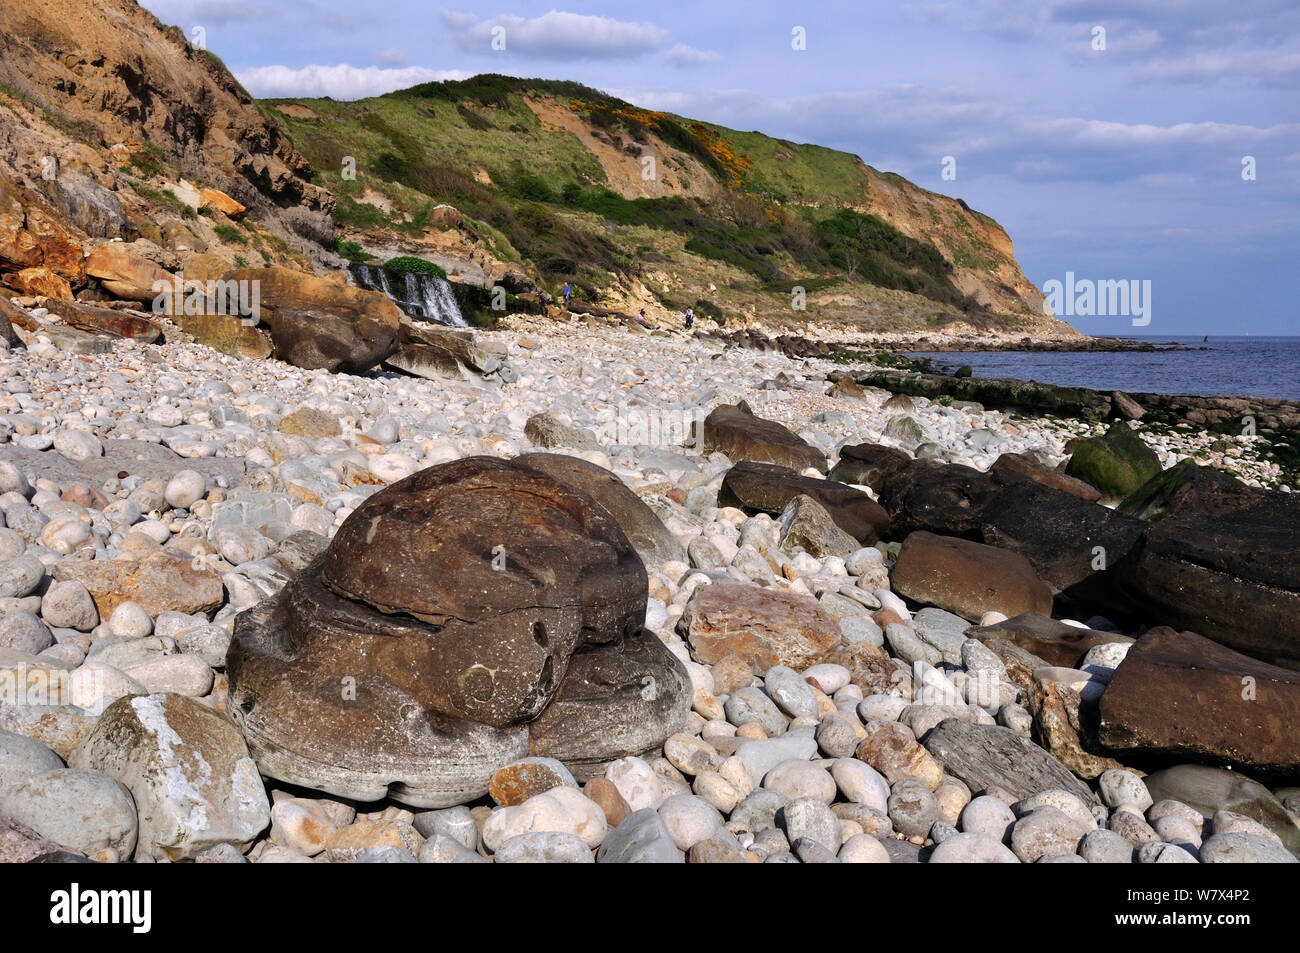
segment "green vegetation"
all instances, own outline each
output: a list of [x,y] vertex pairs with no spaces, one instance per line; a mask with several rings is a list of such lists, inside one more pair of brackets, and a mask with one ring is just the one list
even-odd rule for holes
[[447,274],[443,268],[435,263],[412,256],[400,256],[388,260],[384,266],[389,269],[435,276],[446,279]]
[[248,244],[250,240],[247,234],[242,230],[236,226],[220,223],[213,226],[215,233],[222,242],[228,244]]
[[170,173],[170,169],[167,156],[160,148],[150,143],[144,143],[139,150],[133,153],[128,160],[128,164],[134,172],[143,177],[164,177]]
[[133,187],[138,196],[177,213],[186,218],[195,218],[198,214],[195,209],[184,202],[169,190],[156,190],[142,184],[137,184]]
[[362,262],[373,260],[375,256],[365,251],[359,243],[350,241],[339,241],[336,250],[340,257],[350,261]]
[[[908,294],[940,304],[940,322],[979,308],[953,285],[954,265],[991,271],[1003,261],[962,215],[963,229],[923,203],[920,192],[900,177],[872,169],[854,155],[646,110],[578,83],[487,74],[460,81],[431,83],[357,102],[299,99],[312,113],[288,115],[261,104],[318,171],[316,181],[336,194],[336,224],[358,232],[418,236],[433,226],[430,213],[439,202],[455,206],[463,215],[461,230],[547,287],[569,280],[578,299],[599,300],[603,290],[621,279],[642,279],[659,268],[723,288],[707,313],[736,311],[738,296],[768,295],[776,308],[796,285],[811,293],[842,284],[851,295],[870,285],[901,294],[892,299],[913,312],[936,313]],[[883,202],[944,229],[959,228],[951,261],[922,235],[910,238],[883,217],[856,210]],[[653,198],[625,197],[647,151],[659,156],[658,175],[679,191]],[[686,305],[704,290],[703,285],[663,292],[663,305]],[[597,140],[606,165],[582,140]],[[627,157],[626,174],[608,150]]]

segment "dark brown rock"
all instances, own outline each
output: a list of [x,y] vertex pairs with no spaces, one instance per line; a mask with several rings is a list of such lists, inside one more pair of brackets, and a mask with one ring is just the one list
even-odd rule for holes
[[658,571],[666,561],[686,562],[687,556],[681,544],[654,512],[613,472],[580,458],[558,453],[527,453],[515,458],[515,463],[540,471],[595,500],[606,509],[627,536],[649,571]]
[[[228,660],[232,714],[242,726],[259,767],[269,776],[365,801],[388,796],[419,806],[436,807],[465,802],[486,792],[494,770],[529,753],[529,721],[541,714],[547,741],[534,752],[593,764],[628,746],[647,751],[679,726],[658,730],[689,707],[691,695],[686,673],[652,636],[642,636],[646,573],[632,546],[609,514],[592,499],[535,470],[487,457],[473,457],[421,471],[372,496],[345,521],[323,556],[300,573],[277,597],[238,617]],[[571,674],[575,680],[564,701],[565,719],[542,714]],[[637,715],[616,732],[612,711]],[[654,700],[642,695],[652,674],[658,689]],[[603,719],[608,722],[599,733],[583,728]],[[577,670],[571,668],[578,649],[587,649]]]
[[801,471],[810,467],[826,473],[827,465],[824,455],[779,423],[755,416],[744,403],[736,405],[720,405],[712,410],[702,423],[701,446],[705,452],[720,451],[734,462],[747,461],[771,463]]
[[395,328],[379,318],[362,313],[346,316],[333,311],[281,308],[274,311],[268,319],[274,353],[278,359],[305,369],[322,369],[335,373],[360,374],[376,366],[397,349],[397,337]]
[[1052,591],[1035,573],[1031,565],[1020,554],[963,539],[914,531],[903,543],[892,576],[893,590],[910,599],[945,609],[973,621],[990,611],[998,611],[1009,616],[1028,611],[1051,613]]
[[1056,591],[1066,590],[1098,573],[1107,571],[1133,550],[1147,527],[1141,520],[1117,514],[1101,505],[1041,483],[1026,480],[1015,483],[991,498],[982,509],[980,531],[983,542],[1020,553]]
[[1140,602],[1148,619],[1200,634],[1253,657],[1292,669],[1300,669],[1300,499],[1277,492],[1265,494],[1239,508],[1225,507],[1170,515],[1152,525],[1119,577],[1127,593]]
[[863,492],[840,482],[806,477],[786,467],[749,461],[736,464],[725,476],[718,495],[719,506],[732,506],[748,511],[779,515],[796,496],[805,495],[813,498],[825,509],[837,526],[865,545],[871,545],[884,535],[888,527],[888,517],[883,508]]
[[1083,629],[1068,625],[1040,612],[1027,612],[989,626],[975,626],[966,631],[967,636],[990,645],[995,639],[1010,642],[1043,661],[1047,665],[1074,668],[1090,648],[1101,644],[1132,641],[1129,637],[1091,629]]
[[991,467],[990,474],[1002,482],[1011,483],[1018,479],[1027,479],[1078,497],[1089,502],[1095,502],[1101,499],[1101,492],[1085,482],[1066,475],[1061,471],[1047,467],[1023,454],[1009,452],[1001,454]]
[[1114,674],[1100,702],[1100,741],[1113,750],[1132,753],[1156,753],[1228,765],[1259,773],[1300,778],[1300,739],[1294,728],[1300,721],[1300,673],[1253,659],[1192,632],[1179,633],[1165,626],[1149,630],[1134,644]]
[[831,472],[831,479],[851,484],[868,486],[878,492],[890,477],[908,468],[913,460],[905,451],[896,448],[870,443],[862,443],[843,446],[840,451],[840,459]]
[[979,539],[983,506],[1002,489],[988,475],[960,464],[944,464],[926,460],[919,460],[885,479],[878,492],[880,501],[889,515],[893,534],[899,538],[917,530],[951,536]]

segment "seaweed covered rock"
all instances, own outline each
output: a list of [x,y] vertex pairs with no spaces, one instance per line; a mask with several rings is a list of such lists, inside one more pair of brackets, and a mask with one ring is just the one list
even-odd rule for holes
[[1066,467],[1066,475],[1079,479],[1097,488],[1105,500],[1120,501],[1162,471],[1158,456],[1126,423],[1118,422],[1111,426],[1103,437],[1085,439],[1077,446]]

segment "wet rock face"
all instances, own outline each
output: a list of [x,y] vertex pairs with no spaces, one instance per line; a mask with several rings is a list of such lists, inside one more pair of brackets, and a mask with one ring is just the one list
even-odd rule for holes
[[[239,617],[228,660],[232,714],[242,725],[261,770],[274,777],[356,798],[392,796],[419,806],[448,806],[484,792],[494,769],[528,753],[528,725],[562,692],[572,717],[551,721],[552,750],[600,761],[611,730],[589,732],[579,714],[606,706],[629,683],[636,699],[650,676],[663,694],[657,709],[636,712],[641,736],[610,748],[612,759],[662,743],[689,707],[689,679],[660,643],[642,644],[647,575],[635,549],[607,511],[586,496],[539,471],[493,458],[473,457],[420,471],[370,498],[343,523],[330,546],[276,598]],[[604,688],[585,692],[566,686],[575,652],[599,649],[600,660],[583,678]]]

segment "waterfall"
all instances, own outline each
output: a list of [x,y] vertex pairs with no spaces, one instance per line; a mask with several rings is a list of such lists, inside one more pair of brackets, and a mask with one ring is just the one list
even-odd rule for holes
[[451,284],[441,277],[413,272],[392,270],[379,266],[352,262],[348,267],[349,283],[365,289],[384,292],[405,314],[413,318],[456,327],[469,327],[458,306]]

